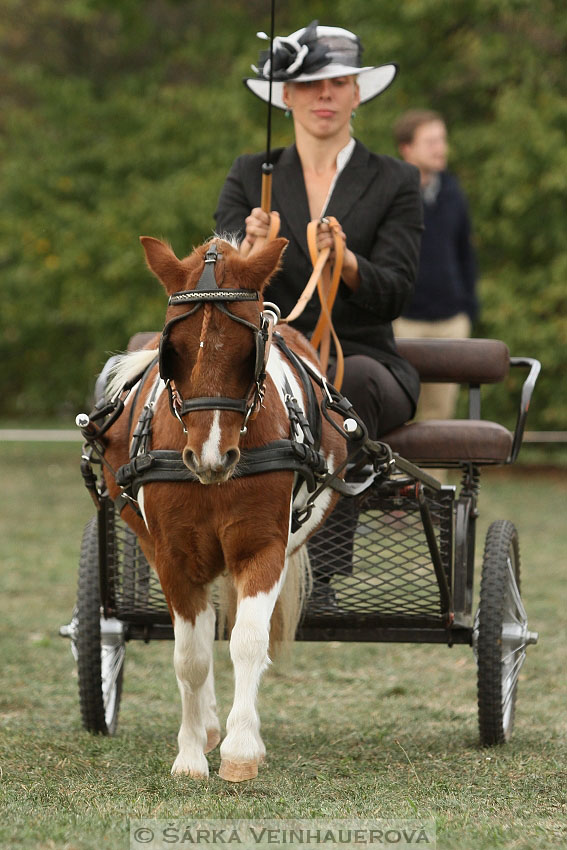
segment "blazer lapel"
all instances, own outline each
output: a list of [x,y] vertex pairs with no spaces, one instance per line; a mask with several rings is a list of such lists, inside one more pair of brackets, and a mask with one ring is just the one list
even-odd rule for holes
[[367,148],[358,141],[350,159],[338,178],[326,211],[328,215],[334,216],[339,222],[343,221],[375,177],[378,167],[370,158]]
[[274,168],[272,184],[272,208],[280,213],[298,244],[309,259],[306,232],[306,226],[310,219],[310,215],[301,164],[294,144],[283,150]]

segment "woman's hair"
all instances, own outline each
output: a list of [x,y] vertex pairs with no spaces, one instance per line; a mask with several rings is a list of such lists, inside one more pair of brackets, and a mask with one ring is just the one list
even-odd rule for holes
[[395,122],[393,130],[395,143],[398,147],[403,144],[412,144],[416,131],[421,125],[435,121],[440,121],[444,123],[442,115],[436,111],[423,109],[414,109],[406,112]]

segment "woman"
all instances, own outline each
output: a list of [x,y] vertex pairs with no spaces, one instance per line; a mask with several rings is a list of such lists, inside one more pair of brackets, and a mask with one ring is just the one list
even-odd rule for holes
[[[366,424],[371,438],[376,439],[412,417],[419,393],[419,381],[416,371],[397,352],[390,323],[399,315],[412,294],[417,268],[422,221],[418,170],[396,159],[371,153],[351,136],[350,120],[357,106],[370,100],[390,85],[397,71],[396,65],[361,67],[361,45],[355,34],[343,29],[312,24],[286,38],[274,39],[273,104],[292,114],[296,144],[273,151],[272,209],[281,215],[280,235],[289,239],[282,268],[267,290],[266,297],[278,304],[284,317],[292,310],[311,273],[305,228],[311,219],[334,215],[341,226],[345,249],[341,283],[333,311],[333,321],[345,355],[345,373],[342,389]],[[267,235],[268,215],[259,208],[261,192],[261,167],[266,155],[243,155],[235,161],[222,190],[215,215],[218,233],[239,233],[251,247],[258,237]],[[265,52],[260,58],[258,77],[245,80],[246,85],[265,101],[268,96],[269,58]],[[319,316],[319,302],[316,294],[294,325],[309,337]],[[328,224],[324,223],[319,226],[318,248],[333,244]]]
[[[272,208],[281,217],[280,235],[289,239],[281,270],[266,289],[266,297],[280,306],[283,317],[290,313],[312,272],[305,230],[309,221],[333,215],[340,224],[345,253],[341,281],[333,309],[333,322],[346,357],[342,390],[364,422],[374,440],[413,417],[419,392],[418,373],[396,351],[391,322],[401,313],[412,293],[416,275],[422,226],[422,210],[417,169],[392,158],[373,154],[352,138],[350,122],[356,108],[377,95],[391,83],[397,71],[396,65],[361,67],[361,45],[355,34],[343,29],[313,24],[285,38],[274,39],[272,103],[294,117],[295,145],[273,151]],[[251,249],[256,239],[268,235],[269,216],[259,208],[261,193],[261,167],[266,155],[241,155],[235,162],[222,189],[215,217],[219,233],[239,233]],[[337,610],[334,594],[329,582],[333,574],[351,572],[351,552],[356,520],[353,500],[342,500],[322,531],[315,535],[310,551],[315,583],[310,609],[316,612]],[[244,82],[261,99],[268,100],[269,54],[261,54],[257,77]],[[343,553],[331,564],[315,556],[316,538],[321,534],[328,543],[335,527],[338,540],[335,548]],[[316,293],[294,325],[309,337],[321,311]],[[333,245],[329,225],[322,221],[318,231],[318,249]]]

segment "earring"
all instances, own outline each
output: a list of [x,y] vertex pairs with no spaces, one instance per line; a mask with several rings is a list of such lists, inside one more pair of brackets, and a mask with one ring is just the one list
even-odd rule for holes
[[287,108],[285,111],[284,116],[285,114],[285,118],[289,118],[292,114],[292,113],[291,109]]
[[356,115],[356,110],[353,110],[351,113],[351,118],[353,118],[354,119]]

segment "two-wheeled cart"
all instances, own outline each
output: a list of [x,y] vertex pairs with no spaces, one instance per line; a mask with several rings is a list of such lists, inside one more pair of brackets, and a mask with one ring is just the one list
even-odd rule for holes
[[[518,679],[528,645],[537,643],[537,633],[530,631],[520,593],[520,555],[517,529],[510,520],[497,519],[489,526],[484,549],[478,607],[473,614],[474,566],[480,478],[483,467],[514,463],[520,450],[529,402],[541,367],[537,359],[510,357],[506,344],[496,340],[398,340],[399,352],[415,365],[423,382],[454,382],[468,386],[468,418],[455,420],[418,422],[400,427],[381,439],[392,451],[386,474],[367,477],[357,496],[340,498],[343,503],[336,513],[332,538],[316,534],[308,544],[311,561],[329,563],[331,597],[310,596],[296,636],[299,641],[333,640],[465,644],[472,647],[477,663],[480,740],[484,746],[508,741],[513,728]],[[100,508],[86,526],[81,547],[77,605],[70,624],[61,628],[61,634],[70,638],[78,666],[81,714],[84,727],[94,733],[115,734],[123,682],[126,646],[129,641],[173,639],[173,628],[159,581],[140,550],[134,533],[125,525],[106,491],[102,467],[97,486]],[[506,382],[511,368],[529,370],[520,390],[520,403],[514,431],[481,418],[481,386]],[[459,469],[461,477],[459,486],[441,484],[431,469]],[[137,334],[129,348],[141,347],[149,335]]]

